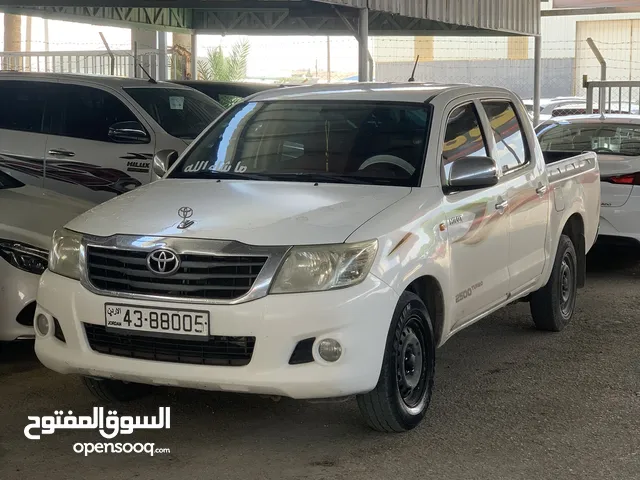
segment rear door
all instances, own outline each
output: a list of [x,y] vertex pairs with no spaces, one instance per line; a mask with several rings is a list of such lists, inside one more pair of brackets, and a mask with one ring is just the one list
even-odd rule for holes
[[[56,86],[55,101],[51,109],[52,129],[47,141],[45,187],[72,196],[99,203],[148,183],[151,177],[150,171],[155,139],[152,130],[114,93],[99,86],[61,83]],[[109,128],[116,123],[133,121],[142,123],[150,137],[146,144],[116,143],[109,138]]]
[[48,126],[45,117],[45,106],[48,100],[50,88],[55,82],[19,80],[11,80],[3,79],[0,83],[0,169],[26,184],[42,187],[44,182],[44,160]]

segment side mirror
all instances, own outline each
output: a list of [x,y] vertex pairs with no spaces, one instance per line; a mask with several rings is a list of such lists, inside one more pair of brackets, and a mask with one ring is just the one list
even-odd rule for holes
[[118,122],[110,126],[108,133],[108,136],[110,140],[116,143],[131,144],[136,144],[149,143],[150,138],[143,126],[138,121],[127,121],[125,122]]
[[497,184],[499,180],[496,162],[490,157],[477,156],[479,157],[465,157],[455,160],[451,165],[448,182],[448,187],[454,190],[469,190],[489,187]]
[[160,178],[164,176],[165,174],[171,167],[179,157],[179,155],[177,151],[169,149],[159,151],[154,155],[153,164],[153,170],[154,174]]

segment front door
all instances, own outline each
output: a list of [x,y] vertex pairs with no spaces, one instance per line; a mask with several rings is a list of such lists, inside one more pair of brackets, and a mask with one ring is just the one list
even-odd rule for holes
[[99,203],[149,182],[151,177],[151,166],[154,150],[153,137],[149,135],[149,142],[145,144],[135,144],[117,143],[111,140],[108,134],[111,126],[119,122],[140,121],[130,108],[113,94],[105,90],[91,86],[67,84],[59,84],[56,96],[57,102],[52,111],[52,130],[47,140],[45,187],[72,196]]
[[[444,203],[451,258],[452,317],[456,328],[472,320],[478,315],[507,298],[509,284],[508,263],[509,235],[508,230],[508,218],[503,207],[506,202],[506,188],[500,183],[492,187],[477,190],[457,192],[446,195]],[[471,102],[457,107],[449,114],[442,155],[442,174],[447,181],[451,163],[455,160],[465,157],[488,155],[488,149],[481,127],[475,103]]]
[[516,108],[510,100],[483,100],[482,105],[490,123],[493,137],[491,156],[496,162],[503,175],[502,180],[507,190],[509,228],[509,262],[510,292],[515,295],[531,286],[542,273],[545,262],[545,245],[547,233],[549,206],[549,189],[543,165],[538,164],[531,156],[531,152]]

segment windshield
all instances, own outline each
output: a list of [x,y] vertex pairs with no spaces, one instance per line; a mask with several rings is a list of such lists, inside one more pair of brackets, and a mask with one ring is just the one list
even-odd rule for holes
[[591,151],[628,156],[640,156],[640,125],[627,124],[601,123],[549,123],[538,127],[537,131],[542,151],[578,152]]
[[224,111],[223,107],[206,95],[193,89],[181,88],[156,88],[135,87],[123,89],[168,133],[178,138],[190,140],[196,137],[214,120]]
[[182,160],[169,176],[181,178],[241,178],[239,179],[381,184],[401,186],[418,186],[423,167],[429,112],[423,105],[405,105],[377,102],[281,101],[277,102],[251,102],[238,105],[216,124]]
[[1,170],[0,171],[0,190],[5,189],[22,187],[24,184]]

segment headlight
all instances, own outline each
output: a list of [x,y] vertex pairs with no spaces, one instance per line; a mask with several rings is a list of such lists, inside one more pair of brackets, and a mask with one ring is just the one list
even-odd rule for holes
[[49,270],[57,274],[71,278],[76,280],[80,278],[80,250],[82,235],[78,233],[64,229],[54,231],[52,246],[49,256]]
[[27,244],[10,240],[0,239],[0,257],[4,258],[8,263],[21,270],[38,275],[42,274],[47,267],[47,251]]
[[277,275],[271,288],[271,293],[295,293],[321,291],[351,286],[362,282],[368,274],[377,252],[377,240],[360,243],[305,247],[294,247],[288,254]]

